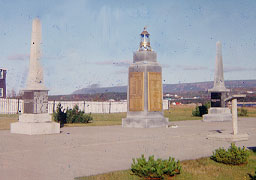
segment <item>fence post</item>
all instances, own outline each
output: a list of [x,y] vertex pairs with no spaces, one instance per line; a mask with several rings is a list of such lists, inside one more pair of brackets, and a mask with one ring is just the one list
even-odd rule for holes
[[109,103],[109,115],[111,112],[111,100]]
[[17,115],[19,112],[19,97],[18,99],[18,104],[17,111]]
[[55,99],[53,102],[53,114],[55,111]]

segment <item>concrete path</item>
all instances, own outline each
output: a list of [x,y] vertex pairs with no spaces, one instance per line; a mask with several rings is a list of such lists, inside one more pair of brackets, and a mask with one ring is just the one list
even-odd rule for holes
[[[76,177],[97,174],[112,171],[131,168],[132,158],[139,157],[143,154],[147,156],[153,154],[157,157],[166,158],[170,156],[174,157],[179,160],[192,159],[211,155],[213,150],[219,147],[227,147],[231,144],[227,142],[206,139],[207,134],[218,133],[217,131],[232,132],[232,122],[211,122],[207,123],[199,121],[182,121],[171,123],[179,126],[176,128],[163,128],[145,129],[123,128],[120,126],[96,127],[84,127],[62,128],[62,133],[55,135],[37,135],[33,136],[12,134],[8,131],[0,130],[0,180],[70,180]],[[238,146],[256,147],[256,118],[244,118],[238,120],[238,132],[249,133],[249,141],[244,141],[236,143]]]

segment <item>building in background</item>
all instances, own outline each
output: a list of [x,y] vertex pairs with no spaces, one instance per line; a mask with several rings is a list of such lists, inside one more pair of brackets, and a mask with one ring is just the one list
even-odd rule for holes
[[6,98],[6,72],[7,74],[6,70],[7,69],[0,68],[0,98]]

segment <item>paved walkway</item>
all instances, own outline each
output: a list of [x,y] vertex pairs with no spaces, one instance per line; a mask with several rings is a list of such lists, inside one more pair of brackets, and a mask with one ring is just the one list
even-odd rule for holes
[[[12,134],[8,131],[0,130],[0,180],[70,180],[76,177],[97,174],[112,171],[125,169],[129,169],[133,158],[145,154],[146,156],[154,154],[157,157],[166,158],[172,156],[179,160],[192,159],[211,155],[213,150],[219,147],[227,147],[231,144],[227,142],[206,139],[207,134],[215,133],[219,130],[226,132],[232,132],[232,122],[212,122],[206,123],[199,121],[182,121],[173,123],[178,125],[178,128],[163,128],[145,129],[123,128],[120,126],[96,127],[76,127],[62,128],[62,133],[55,135],[37,135],[33,136]],[[241,146],[252,147],[256,147],[256,118],[244,118],[238,120],[239,132],[250,134],[249,141],[238,142],[237,145]]]

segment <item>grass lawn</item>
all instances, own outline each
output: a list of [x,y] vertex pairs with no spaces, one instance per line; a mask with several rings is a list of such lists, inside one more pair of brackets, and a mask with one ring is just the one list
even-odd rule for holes
[[[93,118],[93,122],[85,124],[65,124],[65,127],[70,127],[89,126],[102,126],[121,125],[122,123],[122,118],[126,117],[126,113],[113,113],[111,114],[92,114]],[[191,105],[178,105],[176,106],[172,106],[171,105],[170,110],[165,110],[164,112],[164,116],[170,119],[168,120],[171,121],[192,120],[200,120],[203,118],[201,117],[196,117],[192,116],[192,110],[194,110],[195,106]],[[19,121],[18,120],[18,116],[19,115],[16,114],[12,115],[0,115],[0,130],[6,130],[10,129],[10,123]],[[248,117],[256,117],[256,108],[254,107],[247,107],[244,109],[247,109],[248,113]]]
[[[92,123],[84,124],[65,124],[65,127],[84,126],[97,126],[116,125],[121,125],[122,123],[122,118],[124,118],[126,117],[126,113],[113,113],[111,114],[92,114],[93,118],[93,122]],[[169,118],[169,121],[192,120],[200,120],[203,118],[201,117],[193,117],[192,115],[192,111],[195,107],[196,106],[186,105],[180,105],[178,106],[171,106],[171,109],[169,110],[165,110],[164,112],[164,116]]]
[[[244,107],[244,109],[246,109],[248,113],[248,117],[256,117],[256,108],[254,107]],[[240,111],[241,107],[240,108],[239,106],[238,111]]]
[[[202,158],[194,160],[187,160],[181,162],[182,168],[182,172],[178,175],[168,179],[177,180],[248,180],[250,179],[248,174],[254,175],[255,170],[256,166],[256,153],[251,151],[248,164],[235,166],[227,165],[215,162],[209,158]],[[94,176],[75,178],[77,180],[134,180],[139,180],[140,178],[134,175],[131,175],[131,170],[126,170],[122,171],[118,171]]]
[[9,130],[10,128],[10,124],[14,122],[17,122],[18,120],[18,114],[0,114],[0,130]]

